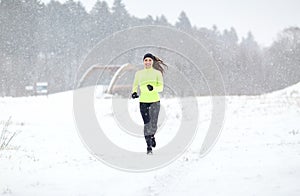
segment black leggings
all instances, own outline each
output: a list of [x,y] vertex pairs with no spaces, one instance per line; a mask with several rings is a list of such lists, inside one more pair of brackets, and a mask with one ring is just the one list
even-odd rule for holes
[[151,137],[155,137],[154,136],[157,130],[158,114],[159,116],[160,106],[160,102],[158,101],[159,102],[149,103],[140,103],[140,110],[144,123],[144,134],[147,145],[150,146],[151,144]]

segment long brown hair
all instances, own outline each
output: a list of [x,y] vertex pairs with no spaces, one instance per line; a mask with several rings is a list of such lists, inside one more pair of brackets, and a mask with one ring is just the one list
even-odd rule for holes
[[153,62],[153,68],[160,71],[162,74],[163,75],[165,71],[165,68],[168,68],[168,64],[167,66],[161,59],[156,56],[152,56],[154,57]]

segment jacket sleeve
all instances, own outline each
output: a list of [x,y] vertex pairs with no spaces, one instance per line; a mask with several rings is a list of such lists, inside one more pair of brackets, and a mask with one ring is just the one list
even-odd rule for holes
[[154,86],[154,90],[157,92],[162,92],[163,90],[163,79],[162,74],[159,70],[159,72],[156,73],[158,73],[156,77],[156,85]]
[[132,93],[135,92],[137,92],[138,88],[139,81],[138,80],[138,75],[136,71],[133,84],[132,89]]

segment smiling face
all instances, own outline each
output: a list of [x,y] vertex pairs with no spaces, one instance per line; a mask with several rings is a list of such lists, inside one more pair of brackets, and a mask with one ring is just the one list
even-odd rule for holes
[[146,69],[147,69],[151,68],[153,64],[153,60],[150,58],[148,57],[144,59],[144,65]]

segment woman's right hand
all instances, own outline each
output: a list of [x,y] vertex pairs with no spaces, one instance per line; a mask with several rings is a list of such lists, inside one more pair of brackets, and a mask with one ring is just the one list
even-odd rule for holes
[[133,92],[135,93],[132,93],[131,97],[134,99],[139,97],[140,96],[136,93],[138,92]]

